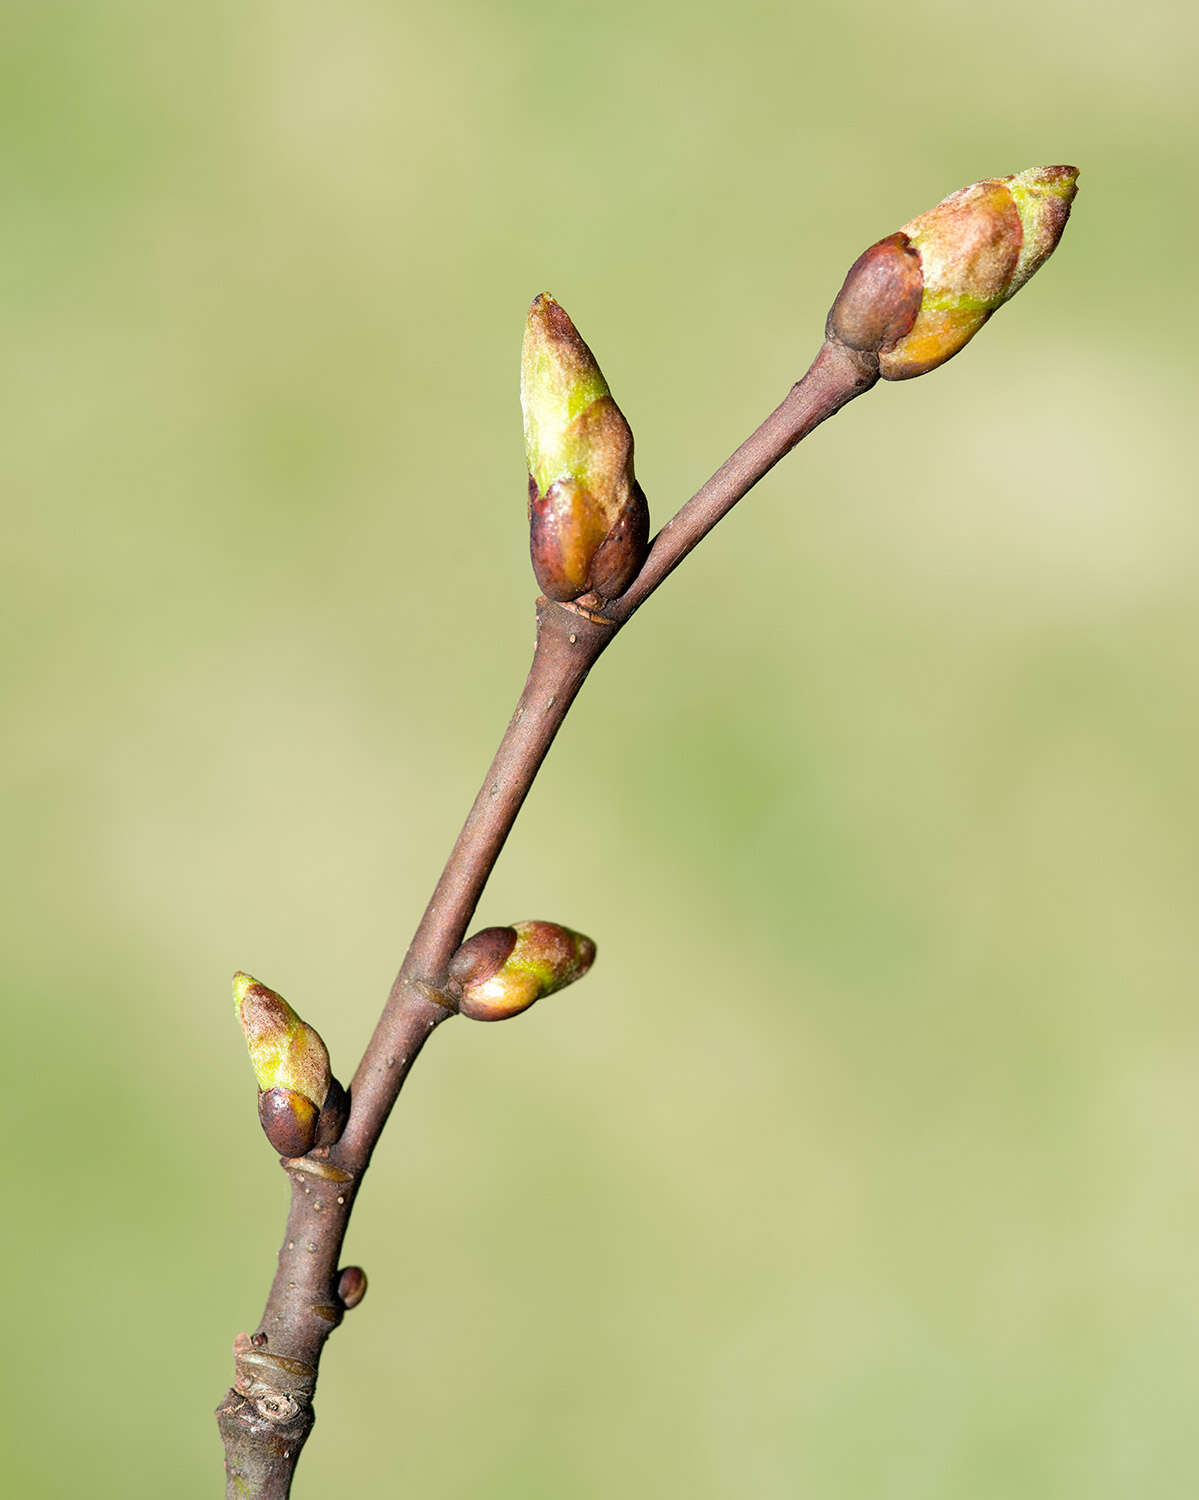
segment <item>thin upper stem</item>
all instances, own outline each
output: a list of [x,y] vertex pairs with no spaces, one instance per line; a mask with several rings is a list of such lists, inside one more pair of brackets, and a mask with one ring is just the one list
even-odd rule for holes
[[538,609],[538,634],[532,665],[514,713],[418,927],[374,1033],[351,1084],[352,1113],[337,1154],[358,1169],[364,1168],[403,1080],[394,1065],[396,1031],[405,1027],[413,1003],[440,1003],[446,967],[463,939],[487,880],[536,775],[588,671],[615,634],[617,626],[593,622],[564,607],[541,600]]

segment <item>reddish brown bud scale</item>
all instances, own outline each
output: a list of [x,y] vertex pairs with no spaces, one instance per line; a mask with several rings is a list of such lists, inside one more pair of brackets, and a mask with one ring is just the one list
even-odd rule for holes
[[318,1110],[311,1100],[292,1090],[277,1087],[265,1091],[260,1090],[258,1096],[258,1110],[260,1122],[270,1144],[282,1155],[289,1158],[302,1157],[314,1148],[317,1137]]
[[547,598],[560,602],[573,600],[590,589],[591,565],[607,534],[602,515],[592,503],[591,494],[576,480],[570,477],[554,481],[543,495],[537,492],[532,480],[529,512],[530,554],[538,584]]
[[873,353],[892,346],[910,331],[920,309],[923,283],[919,256],[905,233],[897,232],[871,246],[855,261],[829,313],[826,333],[854,350]]
[[592,559],[588,582],[590,591],[605,599],[618,598],[631,584],[646,556],[649,539],[649,511],[645,496],[639,484],[634,481],[630,499],[596,550]]
[[319,1147],[329,1147],[341,1137],[349,1118],[350,1096],[334,1076],[330,1081],[329,1090],[317,1120],[315,1145]]
[[450,982],[459,988],[483,983],[492,978],[510,956],[518,935],[513,927],[494,926],[481,930],[461,945],[451,960],[447,971]]
[[364,1270],[357,1266],[346,1266],[339,1273],[337,1287],[337,1298],[347,1310],[354,1308],[363,1300],[367,1289],[367,1278]]

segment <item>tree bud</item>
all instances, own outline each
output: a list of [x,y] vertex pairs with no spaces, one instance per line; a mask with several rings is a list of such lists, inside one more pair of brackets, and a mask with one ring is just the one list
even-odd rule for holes
[[522,350],[521,393],[529,474],[530,551],[537,582],[548,598],[566,602],[589,592],[615,599],[629,586],[645,559],[649,528],[648,505],[633,472],[633,436],[592,354],[564,310],[549,294],[540,294],[530,306]]
[[[298,1016],[283,998],[245,973],[236,974],[233,983],[235,1009],[240,1019],[259,1087],[259,1115],[265,1134],[278,1151],[290,1157],[303,1156],[316,1144],[321,1113],[333,1084],[327,1048],[318,1033]],[[339,1105],[345,1094],[337,1084],[333,1102]],[[337,1122],[331,1117],[326,1132]]]
[[855,262],[829,315],[827,334],[855,349],[878,354],[880,375],[893,380],[912,378],[939,366],[962,348],[998,307],[1016,293],[1049,256],[1062,235],[1076,191],[1078,168],[1051,165],[1003,178],[986,179],[959,190],[868,250]]
[[364,1270],[357,1266],[346,1266],[340,1270],[337,1285],[337,1297],[347,1310],[354,1308],[363,1300],[367,1289],[367,1278]]
[[538,1000],[584,976],[595,959],[595,945],[589,938],[557,924],[541,921],[529,921],[481,930],[459,948],[448,969],[450,985],[459,992],[459,1013],[479,1021],[503,1020],[522,1012]]

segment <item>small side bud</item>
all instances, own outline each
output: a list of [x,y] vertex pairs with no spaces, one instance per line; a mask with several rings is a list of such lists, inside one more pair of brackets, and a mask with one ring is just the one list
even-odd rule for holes
[[878,355],[880,375],[891,380],[909,379],[938,367],[965,346],[996,309],[1017,292],[1051,254],[1063,232],[1076,191],[1078,168],[1052,165],[1003,178],[986,179],[959,190],[862,254],[855,262],[829,314],[826,335],[854,349]]
[[564,310],[549,294],[540,294],[530,306],[522,348],[521,395],[529,476],[530,551],[537,582],[547,597],[564,603],[591,591],[604,598],[616,598],[629,586],[645,559],[649,528],[648,505],[633,472],[633,436],[593,355]]
[[293,1157],[305,1155],[317,1143],[318,1121],[333,1084],[327,1048],[318,1033],[300,1018],[281,996],[245,973],[235,975],[233,985],[235,1009],[243,1028],[250,1057],[259,1085],[259,1116],[269,1140],[282,1154]]
[[596,951],[593,940],[557,924],[540,921],[525,921],[506,927],[486,928],[464,943],[450,962],[449,978],[452,989],[459,992],[458,1009],[461,1014],[480,1021],[504,1020],[521,1012],[539,1000],[582,977],[593,964]]
[[364,1270],[357,1266],[346,1266],[339,1273],[336,1292],[338,1299],[347,1310],[354,1308],[363,1300],[367,1289],[367,1278]]

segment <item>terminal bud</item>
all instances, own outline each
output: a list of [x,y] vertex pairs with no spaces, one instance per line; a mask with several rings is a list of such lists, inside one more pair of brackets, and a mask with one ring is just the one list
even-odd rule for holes
[[878,355],[880,375],[891,380],[909,379],[938,367],[961,349],[998,307],[1015,294],[1046,260],[1061,238],[1077,188],[1078,168],[1051,165],[1003,178],[986,179],[959,190],[868,250],[854,264],[829,314],[827,334],[854,349]]
[[558,924],[541,921],[524,921],[509,926],[483,929],[460,947],[448,967],[449,982],[461,1014],[480,1021],[504,1020],[521,1012],[537,1001],[582,977],[593,964],[596,950],[592,940]]
[[647,552],[649,525],[648,505],[633,472],[633,435],[595,359],[564,310],[549,294],[540,294],[530,306],[522,350],[521,395],[529,476],[530,551],[537,582],[547,597],[564,603],[589,593],[612,599],[624,592],[640,568]]

